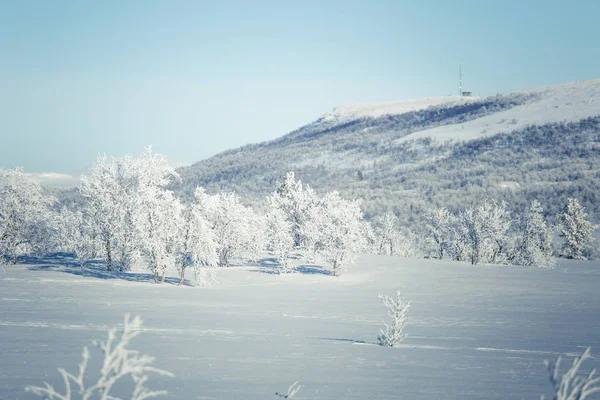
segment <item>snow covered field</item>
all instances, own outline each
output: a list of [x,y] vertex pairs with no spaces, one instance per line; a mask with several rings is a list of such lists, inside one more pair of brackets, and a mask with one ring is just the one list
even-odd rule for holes
[[[63,267],[70,261],[58,258],[30,262],[0,269],[0,400],[38,398],[22,390],[26,385],[41,385],[44,380],[62,389],[62,382],[56,366],[75,372],[84,345],[90,346],[92,362],[102,357],[99,350],[90,345],[92,340],[105,340],[106,328],[122,323],[124,313],[140,314],[147,330],[133,342],[132,348],[156,357],[155,365],[175,374],[175,378],[153,376],[147,386],[166,389],[172,399],[276,399],[275,392],[284,392],[297,379],[304,386],[294,399],[537,399],[551,390],[542,362],[561,353],[580,354],[588,345],[596,355],[600,350],[600,262],[576,262],[561,260],[555,270],[479,265],[432,260],[417,260],[380,256],[362,256],[348,272],[337,279],[318,267],[304,269],[302,273],[284,276],[273,274],[268,262],[257,266],[219,269],[219,283],[207,288],[177,287],[175,275],[163,285],[151,284],[151,274],[139,273],[116,275],[88,269],[83,277],[76,268]],[[406,330],[409,336],[399,348],[384,348],[374,345],[386,312],[377,297],[379,293],[392,294],[398,288],[412,303]]]

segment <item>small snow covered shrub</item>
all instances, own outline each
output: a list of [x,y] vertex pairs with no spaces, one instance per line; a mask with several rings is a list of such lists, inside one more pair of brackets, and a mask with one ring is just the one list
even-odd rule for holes
[[302,387],[302,386],[299,381],[296,381],[289,387],[286,393],[280,393],[276,392],[275,395],[281,398],[285,399],[289,399],[294,397]]
[[[574,359],[570,368],[561,376],[560,373],[560,364],[563,358],[559,356],[555,362],[545,361],[545,365],[550,373],[550,380],[555,389],[555,395],[552,400],[584,400],[593,394],[600,393],[600,377],[596,373],[596,369],[592,369],[590,373],[583,375],[580,374],[579,369],[584,361],[593,358],[591,354],[591,348],[588,347],[580,356]],[[544,400],[544,395],[540,398]]]
[[99,342],[98,346],[104,354],[104,358],[99,376],[94,384],[88,385],[90,377],[86,375],[89,358],[89,353],[87,347],[83,348],[82,358],[77,375],[73,375],[62,368],[57,368],[63,378],[65,386],[65,393],[61,394],[52,386],[44,381],[44,387],[28,386],[25,390],[50,400],[70,400],[75,398],[85,400],[92,398],[106,400],[119,398],[110,393],[114,386],[128,376],[133,382],[134,386],[130,399],[135,400],[141,400],[166,395],[167,391],[155,391],[148,389],[144,385],[148,378],[147,373],[154,373],[165,376],[174,377],[170,372],[151,366],[154,359],[147,355],[143,355],[136,351],[128,349],[129,342],[142,332],[142,319],[138,316],[131,319],[129,315],[125,315],[122,333],[118,334],[115,328],[109,330],[107,342]]
[[411,305],[410,301],[406,302],[402,296],[400,291],[396,291],[396,297],[379,294],[379,297],[382,302],[388,309],[388,316],[392,319],[389,324],[385,322],[384,323],[386,330],[380,329],[381,335],[378,336],[379,345],[387,347],[392,347],[396,346],[404,340],[408,336],[404,333],[404,329],[408,311]]

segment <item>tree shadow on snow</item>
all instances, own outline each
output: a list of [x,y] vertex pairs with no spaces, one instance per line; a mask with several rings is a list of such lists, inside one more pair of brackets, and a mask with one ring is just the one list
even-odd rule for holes
[[343,342],[348,342],[354,344],[374,345],[378,345],[374,342],[369,342],[361,340],[357,340],[345,338],[340,338],[322,337],[318,337],[317,339],[330,341]]
[[[265,258],[258,260],[251,265],[259,267],[256,269],[251,272],[256,272],[270,274],[279,274],[278,268],[279,264],[275,258]],[[299,265],[293,269],[292,273],[296,273],[312,275],[320,274],[321,275],[333,275],[330,271],[321,266],[315,265]]]
[[[107,280],[122,280],[130,282],[150,283],[154,283],[154,275],[150,273],[127,272],[115,271],[107,271],[105,263],[99,260],[93,260],[85,263],[83,268],[73,259],[71,255],[63,253],[56,253],[43,258],[27,257],[23,257],[19,258],[19,263],[31,265],[27,268],[32,271],[48,271],[61,272],[78,276]],[[178,285],[180,279],[175,277],[165,277],[164,284]],[[194,286],[191,282],[186,279],[182,286]]]

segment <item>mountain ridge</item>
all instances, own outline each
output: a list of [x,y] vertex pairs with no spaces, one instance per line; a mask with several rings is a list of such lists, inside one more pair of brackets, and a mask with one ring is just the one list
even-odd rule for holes
[[[374,103],[339,107],[312,122],[276,139],[232,149],[178,170],[183,182],[172,188],[183,197],[189,197],[197,185],[205,186],[208,191],[236,191],[250,204],[261,205],[262,199],[274,189],[275,181],[279,180],[290,170],[318,191],[339,190],[344,196],[363,198],[365,212],[369,218],[389,209],[401,215],[418,214],[425,208],[443,202],[454,208],[473,201],[466,196],[499,198],[513,201],[547,195],[547,188],[562,185],[560,200],[565,196],[580,194],[583,189],[597,188],[599,179],[593,174],[600,170],[596,152],[598,145],[596,117],[600,116],[600,79],[551,86],[486,97],[457,99],[453,96],[403,102]],[[573,151],[573,157],[560,157],[545,147],[540,135],[551,141],[557,150]],[[497,167],[497,158],[502,156],[509,163],[528,169],[518,172],[511,166]],[[491,153],[488,158],[482,157],[481,143],[500,136],[485,151]],[[541,201],[551,213],[557,210],[558,202]],[[431,174],[431,170],[443,171],[452,165],[455,170],[450,174]],[[597,207],[586,194],[585,204],[597,213]],[[458,181],[463,182],[463,191],[450,188]],[[582,172],[570,177],[565,172],[569,170]],[[401,110],[398,114],[385,113],[386,110]],[[507,139],[512,136],[521,138],[521,142]],[[532,159],[521,158],[528,151]],[[531,186],[541,189],[533,194]],[[452,196],[451,201],[445,201],[444,196]],[[439,190],[440,194],[432,195],[432,190]],[[547,176],[551,172],[557,176]]]

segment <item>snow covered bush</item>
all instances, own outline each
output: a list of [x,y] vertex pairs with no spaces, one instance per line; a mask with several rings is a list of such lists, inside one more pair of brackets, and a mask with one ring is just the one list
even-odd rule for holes
[[[579,357],[575,357],[570,368],[564,374],[560,375],[560,368],[562,357],[559,356],[555,362],[545,361],[546,368],[550,373],[550,380],[555,390],[555,395],[552,400],[584,400],[588,398],[593,394],[600,393],[600,376],[597,375],[596,369],[592,369],[590,373],[582,375],[579,370],[583,362],[589,359],[593,359],[591,352],[591,348],[588,347]],[[541,399],[544,400],[544,395]]]
[[521,234],[517,241],[513,263],[519,265],[530,266],[544,268],[550,268],[554,266],[555,261],[552,255],[552,230],[547,224],[543,217],[543,209],[538,201],[534,200],[522,219],[521,224]]
[[557,216],[559,235],[565,240],[562,249],[563,255],[568,258],[577,259],[586,259],[590,258],[591,252],[591,246],[594,241],[593,233],[597,226],[593,225],[587,218],[587,213],[576,198],[569,198],[567,204],[562,213]]
[[6,257],[10,258],[13,264],[17,263],[17,256],[21,253],[43,251],[49,249],[48,241],[52,239],[54,232],[53,221],[50,207],[55,202],[54,198],[45,195],[41,186],[27,175],[21,169],[17,168],[13,170],[6,170],[0,169],[0,261]]
[[289,386],[287,392],[285,393],[280,393],[276,392],[275,395],[281,398],[286,399],[290,399],[294,397],[299,391],[302,387],[302,386],[299,381],[295,381],[292,385]]
[[400,291],[396,291],[396,297],[379,294],[379,298],[388,310],[388,315],[391,319],[390,323],[384,322],[385,330],[381,329],[378,338],[379,345],[387,347],[394,347],[401,343],[407,336],[404,331],[407,315],[411,305],[410,301],[406,302],[402,296]]
[[460,218],[466,233],[469,246],[471,264],[475,265],[482,261],[485,262],[496,263],[504,261],[507,253],[508,237],[507,233],[512,223],[507,207],[505,202],[499,203],[485,200],[482,204],[476,207],[470,207],[462,213]]
[[[114,328],[109,330],[107,341],[99,343],[98,346],[104,354],[104,359],[98,377],[91,377],[88,370],[89,352],[87,347],[83,348],[82,359],[76,375],[68,372],[62,368],[58,368],[65,385],[64,395],[57,391],[53,386],[44,381],[44,387],[29,386],[24,389],[48,400],[95,399],[106,400],[124,398],[111,392],[115,386],[123,388],[119,385],[128,378],[133,382],[134,388],[129,398],[133,400],[140,400],[167,395],[166,391],[153,391],[144,386],[148,379],[148,373],[153,373],[164,376],[173,377],[172,373],[152,366],[154,359],[150,356],[141,354],[137,351],[129,349],[130,342],[142,332],[142,319],[138,316],[131,318],[126,314],[123,328],[120,333]],[[91,379],[96,379],[94,383],[90,385]]]

